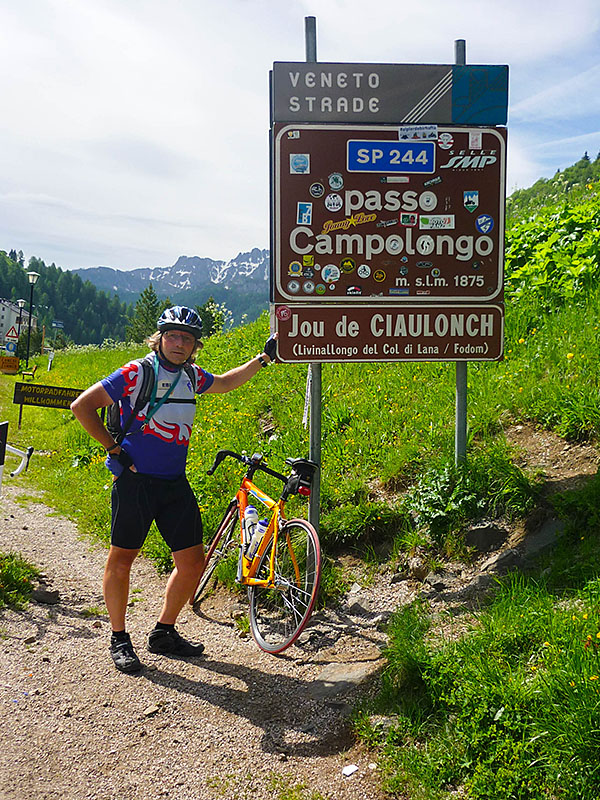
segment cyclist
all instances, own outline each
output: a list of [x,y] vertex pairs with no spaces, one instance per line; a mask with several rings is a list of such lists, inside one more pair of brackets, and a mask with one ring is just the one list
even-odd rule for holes
[[[197,502],[185,475],[186,458],[195,409],[195,394],[226,393],[243,385],[274,358],[276,347],[275,337],[269,337],[263,353],[221,375],[212,374],[195,365],[195,355],[201,347],[201,319],[193,309],[175,305],[164,311],[157,323],[158,329],[147,341],[151,349],[150,358],[154,372],[154,382],[150,400],[126,427],[141,387],[144,370],[139,361],[130,362],[82,393],[71,405],[72,411],[85,430],[103,446],[107,453],[106,467],[113,473],[111,542],[103,579],[103,592],[112,628],[110,652],[116,668],[124,672],[137,672],[143,667],[133,648],[125,623],[131,567],[142,546],[153,519],[172,553],[174,568],[168,580],[162,609],[155,627],[149,634],[147,647],[150,652],[198,657],[203,651],[203,645],[187,641],[175,629],[176,619],[197,583],[203,565],[202,524]],[[121,406],[121,426],[127,431],[121,443],[116,442],[101,420],[97,411],[118,401]]]

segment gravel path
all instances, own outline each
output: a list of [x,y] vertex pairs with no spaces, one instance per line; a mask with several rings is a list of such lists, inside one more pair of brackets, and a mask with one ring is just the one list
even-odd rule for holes
[[[0,552],[19,552],[43,571],[48,590],[59,591],[58,604],[32,602],[25,611],[0,611],[0,670],[2,742],[0,753],[0,796],[5,800],[118,800],[202,800],[206,798],[281,798],[284,788],[304,784],[309,788],[293,796],[308,800],[315,790],[325,798],[379,800],[377,768],[368,752],[354,745],[347,718],[358,691],[352,684],[335,684],[340,665],[358,681],[378,672],[383,635],[377,628],[377,614],[361,618],[340,612],[319,615],[298,643],[277,659],[259,651],[252,640],[240,637],[231,615],[244,602],[219,596],[201,616],[185,608],[178,625],[185,636],[205,642],[206,658],[182,660],[145,652],[145,637],[159,613],[165,580],[141,557],[133,569],[129,630],[146,668],[140,676],[125,676],[114,669],[107,650],[110,628],[107,617],[92,615],[102,609],[101,580],[106,550],[81,539],[74,525],[16,487],[6,483],[0,498]],[[378,591],[375,609],[393,608],[405,599],[399,586],[390,586],[387,595]],[[360,768],[349,778],[342,775],[343,766],[355,763]]]

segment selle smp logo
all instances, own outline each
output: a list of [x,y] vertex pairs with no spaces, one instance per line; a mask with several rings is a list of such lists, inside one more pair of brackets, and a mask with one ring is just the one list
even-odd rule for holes
[[462,151],[458,154],[451,157],[447,164],[440,165],[440,168],[447,169],[481,169],[497,162],[497,158],[494,151],[490,151],[488,155],[483,152],[474,152],[472,151],[468,154]]

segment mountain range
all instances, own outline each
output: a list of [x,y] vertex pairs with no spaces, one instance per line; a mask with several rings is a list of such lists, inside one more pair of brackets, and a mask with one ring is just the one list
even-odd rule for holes
[[249,320],[255,319],[268,306],[269,292],[269,251],[255,248],[249,252],[241,253],[229,261],[218,261],[208,258],[180,256],[172,266],[141,268],[127,271],[103,266],[71,270],[80,276],[83,281],[89,280],[94,286],[110,295],[117,294],[120,300],[127,303],[134,303],[151,282],[158,297],[163,299],[168,297],[174,303],[189,305],[201,305],[211,296],[219,303],[224,303],[238,323],[244,313]]

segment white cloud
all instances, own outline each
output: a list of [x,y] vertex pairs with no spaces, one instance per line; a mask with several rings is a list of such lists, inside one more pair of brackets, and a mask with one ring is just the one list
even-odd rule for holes
[[[101,264],[128,267],[173,263],[181,252],[226,259],[247,248],[268,246],[268,72],[274,60],[304,61],[304,16],[317,16],[318,58],[331,61],[416,62],[452,63],[455,38],[467,38],[467,61],[511,65],[511,120],[508,185],[527,185],[553,166],[560,149],[600,149],[593,141],[598,129],[597,50],[599,11],[597,0],[572,0],[567,10],[556,0],[492,0],[431,0],[427,3],[401,4],[394,0],[223,0],[219,4],[205,0],[25,0],[0,0],[0,28],[3,32],[0,69],[7,76],[0,95],[4,124],[0,132],[0,248],[16,248],[67,267]],[[579,125],[557,134],[563,108]]]

